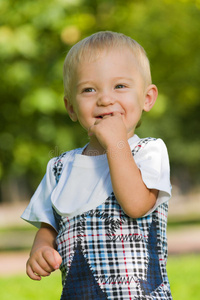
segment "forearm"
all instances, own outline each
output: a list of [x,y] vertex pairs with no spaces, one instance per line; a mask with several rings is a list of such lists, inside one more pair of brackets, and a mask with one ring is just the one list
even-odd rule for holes
[[46,224],[42,224],[41,228],[38,231],[35,238],[30,255],[30,256],[27,262],[26,267],[27,274],[31,279],[36,280],[41,280],[41,276],[48,276],[52,273],[51,272],[59,268],[60,265],[62,261],[62,259],[59,254],[55,249],[56,249],[56,245],[55,241],[57,233],[56,232],[52,227]]
[[132,155],[130,147],[127,141],[123,141],[120,148],[118,145],[107,149],[107,156],[110,170],[110,174],[114,193],[119,203],[123,209],[125,213],[131,217],[136,218],[143,216],[147,212],[153,207],[156,201],[158,191],[154,190],[149,190],[144,183],[142,179],[141,173],[136,164]]
[[38,248],[45,246],[52,247],[50,248],[56,249],[56,244],[55,239],[56,241],[57,232],[51,226],[46,224],[42,224],[41,227],[36,234],[31,251],[30,255],[35,252]]

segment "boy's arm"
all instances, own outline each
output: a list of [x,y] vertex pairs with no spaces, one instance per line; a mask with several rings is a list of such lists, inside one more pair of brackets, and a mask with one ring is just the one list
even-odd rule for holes
[[147,188],[142,179],[141,173],[136,164],[131,151],[127,138],[127,130],[124,124],[121,114],[114,112],[112,117],[107,116],[102,119],[96,121],[94,125],[89,128],[89,136],[95,135],[102,146],[106,150],[110,173],[113,191],[119,203],[126,214],[133,218],[139,218],[146,214],[154,205],[156,203],[158,192],[157,190],[152,190]]
[[125,140],[120,142],[120,148],[119,145],[113,146],[107,148],[107,155],[109,166],[113,190],[116,197],[119,203],[123,209],[126,214],[133,218],[138,218],[144,215],[155,205],[157,199],[158,191],[153,189],[148,189],[144,183],[139,169],[138,168],[133,157],[130,147],[127,140]]
[[49,276],[51,272],[59,268],[60,265],[62,261],[62,259],[59,254],[55,249],[56,249],[56,245],[55,241],[57,234],[57,232],[50,225],[43,223],[42,223],[41,227],[38,231],[35,237],[35,238],[31,251],[30,256],[27,262],[26,268],[27,274],[31,279],[36,280],[40,280],[42,275],[43,276]]

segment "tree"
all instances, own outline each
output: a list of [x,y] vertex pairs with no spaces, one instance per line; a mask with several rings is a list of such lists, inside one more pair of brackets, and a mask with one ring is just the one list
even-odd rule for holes
[[44,173],[46,164],[48,160],[66,150],[81,146],[87,142],[87,136],[77,124],[72,124],[65,111],[63,103],[62,68],[65,55],[69,48],[80,39],[96,31],[103,30],[119,31],[131,36],[144,46],[150,58],[153,78],[159,89],[159,97],[155,108],[143,118],[143,124],[138,130],[138,134],[142,136],[150,135],[163,138],[168,147],[172,166],[172,178],[178,178],[179,174],[186,174],[192,184],[197,183],[200,177],[198,164],[200,148],[198,135],[199,129],[199,116],[200,106],[198,97],[200,60],[199,53],[200,40],[198,39],[200,14],[198,1],[151,0],[151,6],[147,0],[123,1],[78,0],[74,1],[66,0],[48,0],[39,1],[23,0],[19,1],[7,0],[0,0],[0,7],[1,14],[0,23],[0,42],[1,84],[0,95],[1,99],[0,116],[1,127],[0,132],[0,173],[2,192],[9,182],[17,182],[20,188],[26,186],[27,190],[33,191]]

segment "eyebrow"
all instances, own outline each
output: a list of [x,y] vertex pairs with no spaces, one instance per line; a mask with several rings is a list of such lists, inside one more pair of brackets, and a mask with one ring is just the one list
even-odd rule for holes
[[130,77],[127,77],[123,76],[125,77],[121,76],[119,77],[115,77],[112,79],[117,80],[123,80],[134,81],[134,79]]
[[85,81],[77,83],[76,87],[77,86],[78,87],[82,85],[89,85],[93,84],[93,81],[88,81],[90,80],[86,81]]
[[[111,80],[115,81],[118,80],[116,81],[121,80],[124,81],[122,80],[127,80],[133,82],[134,80],[134,79],[130,77],[125,77],[121,76],[119,77],[115,77]],[[87,81],[83,81],[78,83],[77,84],[76,86],[78,87],[82,85],[91,85],[95,83],[91,80],[91,81],[89,80],[85,80]]]

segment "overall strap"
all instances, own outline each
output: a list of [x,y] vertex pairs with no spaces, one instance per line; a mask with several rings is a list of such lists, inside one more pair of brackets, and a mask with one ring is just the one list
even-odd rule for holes
[[152,141],[156,140],[156,138],[148,137],[146,138],[140,139],[138,143],[134,148],[132,151],[133,157],[138,151],[139,153],[139,150],[144,148],[150,141]]
[[62,172],[63,166],[63,162],[64,158],[67,153],[68,152],[65,152],[63,153],[55,159],[55,161],[53,167],[53,171],[56,181],[57,184],[59,180]]

